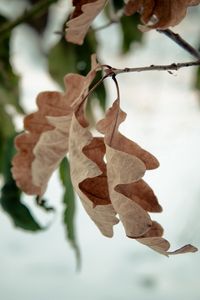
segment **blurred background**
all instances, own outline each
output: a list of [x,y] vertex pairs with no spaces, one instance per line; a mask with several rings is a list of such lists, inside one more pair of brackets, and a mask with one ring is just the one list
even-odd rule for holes
[[[69,72],[87,73],[90,67],[90,55],[95,52],[102,63],[117,67],[145,66],[153,64],[165,64],[193,60],[191,56],[166,37],[155,31],[142,34],[137,30],[138,16],[123,18],[117,23],[101,30],[96,29],[109,22],[110,10],[101,13],[94,23],[82,47],[67,43],[63,37],[63,27],[71,10],[71,1],[47,1],[0,0],[0,183],[1,187],[0,230],[0,300],[52,300],[59,299],[118,300],[145,299],[164,300],[198,300],[200,296],[200,253],[188,254],[166,258],[126,237],[121,225],[116,225],[113,239],[103,237],[85,212],[79,199],[72,193],[67,160],[63,161],[58,172],[54,173],[44,196],[46,203],[39,207],[35,198],[21,193],[17,188],[10,174],[10,162],[14,152],[13,139],[16,134],[23,130],[23,116],[37,109],[35,99],[38,93],[45,90],[63,90],[63,76]],[[155,72],[122,74],[118,76],[120,88],[122,109],[128,113],[126,121],[120,127],[121,132],[155,155],[160,162],[160,168],[146,173],[145,178],[154,190],[164,211],[152,217],[160,222],[165,229],[165,237],[171,242],[172,250],[190,242],[199,248],[200,212],[199,208],[200,192],[199,174],[200,166],[200,72],[198,68],[187,68],[174,72]],[[112,81],[108,79],[94,94],[88,105],[88,115],[92,122],[103,117],[105,108],[111,105],[117,94]],[[188,10],[188,16],[173,30],[178,33],[196,48],[200,47],[199,8],[194,7]],[[6,26],[35,7],[40,11],[33,17],[10,30]],[[117,11],[123,5],[122,1],[114,1],[114,7]],[[79,260],[81,265],[77,272]]]

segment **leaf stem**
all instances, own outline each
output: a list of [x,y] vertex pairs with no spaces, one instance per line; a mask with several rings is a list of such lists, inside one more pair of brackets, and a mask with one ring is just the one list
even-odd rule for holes
[[114,82],[116,87],[117,93],[117,98],[120,102],[120,91],[118,82],[116,78],[116,75],[114,75],[113,74],[112,79]]
[[163,34],[172,40],[179,46],[189,53],[191,55],[196,58],[200,60],[200,52],[197,50],[181,37],[179,34],[175,33],[171,30],[170,29],[162,30],[157,29],[158,32]]
[[[94,91],[106,78],[110,76],[110,75],[107,74],[101,78],[88,92],[83,98],[78,105],[81,106],[82,102],[83,104],[84,102]],[[77,104],[76,102],[73,102],[72,105],[73,106]]]

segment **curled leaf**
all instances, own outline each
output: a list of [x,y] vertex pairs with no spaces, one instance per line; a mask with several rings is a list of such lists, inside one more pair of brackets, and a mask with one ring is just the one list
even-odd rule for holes
[[170,247],[170,243],[162,237],[164,231],[160,224],[154,221],[152,221],[148,212],[161,212],[162,210],[154,193],[147,183],[142,178],[147,169],[153,169],[159,166],[157,159],[151,154],[143,149],[138,145],[125,137],[119,133],[118,129],[121,122],[125,120],[126,114],[120,109],[119,102],[118,98],[106,113],[106,117],[97,124],[97,129],[104,134],[104,139],[106,147],[107,174],[109,191],[111,202],[115,210],[119,215],[119,217],[122,222],[128,237],[135,239],[139,242],[162,254],[167,256],[170,255],[197,251],[197,249],[191,245],[187,245],[173,252],[168,251]]
[[181,22],[185,16],[188,8],[190,6],[198,5],[200,2],[200,0],[161,0],[129,0],[125,7],[125,14],[129,16],[138,11],[141,15],[141,22],[151,29],[152,28],[165,29],[171,26],[174,26]]
[[145,210],[149,212],[161,212],[162,208],[158,202],[157,198],[151,188],[144,180],[141,179],[137,181],[130,184],[120,184],[116,186],[115,190],[120,193],[131,199],[138,204]]
[[[143,234],[149,230],[152,224],[150,217],[140,203],[144,203],[153,201],[152,207],[157,203],[157,210],[161,211],[155,196],[149,187],[139,180],[143,177],[143,176],[147,168],[150,169],[157,167],[159,164],[156,158],[136,144],[122,135],[118,130],[120,123],[125,120],[126,114],[120,110],[119,104],[119,100],[116,100],[113,105],[106,114],[106,117],[97,124],[97,129],[105,135],[107,170],[109,190],[111,201],[124,226],[127,236],[137,237]],[[141,191],[144,184],[146,188],[146,192]],[[133,193],[135,183],[135,195]],[[139,184],[136,182],[140,181]]]
[[73,185],[81,200],[84,207],[88,214],[98,227],[104,236],[112,237],[113,233],[113,225],[117,224],[119,220],[115,217],[116,213],[112,206],[109,196],[107,183],[106,168],[103,159],[105,152],[105,147],[102,138],[93,138],[87,127],[87,125],[83,119],[83,110],[81,109],[82,113],[74,114],[72,120],[69,143],[69,152],[71,175]]
[[75,44],[82,45],[84,40],[85,36],[86,35],[91,23],[102,10],[106,4],[107,0],[84,0],[78,1],[74,0],[72,4],[76,7],[72,15],[70,20],[67,22],[66,35],[66,40],[70,42]]
[[195,252],[199,250],[195,247],[189,244],[182,247],[174,251],[168,251],[170,247],[170,244],[166,239],[162,238],[163,233],[164,231],[160,224],[154,221],[153,221],[151,229],[142,237],[136,240],[139,242],[149,247],[153,250],[162,254],[166,256],[180,254],[182,254],[190,252]]

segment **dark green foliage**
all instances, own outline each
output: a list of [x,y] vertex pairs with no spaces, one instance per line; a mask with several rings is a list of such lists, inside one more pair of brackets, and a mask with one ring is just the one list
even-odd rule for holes
[[[0,172],[3,182],[3,186],[1,190],[1,195],[0,202],[3,209],[10,217],[14,225],[25,230],[33,231],[37,231],[42,229],[33,217],[28,209],[21,201],[21,191],[17,187],[11,175],[11,160],[15,150],[14,149],[13,141],[15,134],[15,128],[12,120],[12,116],[7,112],[7,104],[11,105],[18,113],[23,113],[23,109],[19,102],[19,92],[18,87],[19,77],[15,75],[10,62],[10,36],[8,35],[5,39],[1,40],[0,49],[0,120],[1,124],[0,129]],[[7,21],[4,17],[0,16],[0,26]]]
[[4,155],[6,150],[6,144],[9,137],[13,136],[13,135],[15,131],[13,123],[11,118],[4,109],[4,108],[5,107],[0,105],[0,116],[1,124],[3,124],[3,126],[0,126],[0,174],[3,174],[3,172],[5,161]]
[[[198,90],[199,94],[199,102],[200,100],[200,67],[198,67],[197,70],[195,79],[194,84],[194,88]],[[199,52],[200,50],[200,45],[198,48]]]
[[123,8],[124,4],[124,1],[122,0],[114,0],[113,3],[114,6],[116,10],[118,10],[122,8]]
[[77,242],[75,226],[74,222],[75,216],[76,207],[75,202],[75,197],[73,188],[70,175],[70,167],[67,158],[65,158],[61,161],[59,172],[60,170],[60,178],[64,188],[63,202],[64,204],[64,216],[63,220],[65,225],[67,238],[74,249],[76,254],[77,261],[77,265],[79,268],[80,264],[80,251]]
[[[19,112],[19,113],[23,113],[23,109],[20,104],[19,99],[19,91],[18,86],[19,78],[14,72],[11,65],[10,60],[10,35],[8,35],[5,39],[1,40],[0,45],[0,105],[4,105],[9,104],[13,106],[15,110]],[[7,20],[2,16],[0,16],[0,28]]]
[[48,55],[49,71],[54,80],[60,84],[63,88],[63,77],[68,73],[78,73],[82,75],[86,75],[90,71],[91,59],[91,55],[96,52],[97,46],[97,42],[94,33],[90,32],[87,36],[82,46],[74,45],[76,44],[67,43],[65,39],[61,38],[59,42],[51,49]]
[[139,19],[139,15],[135,14],[135,15],[129,17],[123,16],[120,21],[120,23],[122,31],[122,49],[123,53],[126,53],[130,51],[131,50],[130,46],[131,48],[132,43],[137,42],[141,42],[142,40],[142,33],[137,27],[137,26],[140,22]]
[[[46,28],[48,20],[48,18],[49,10],[44,10],[34,18],[27,21],[27,25],[28,24],[33,28],[39,33],[43,33]],[[32,5],[38,4],[41,0],[29,0]]]
[[198,67],[197,72],[195,83],[195,87],[200,91],[200,67]]
[[[128,17],[124,15],[119,19],[118,23],[120,26],[121,31],[122,35],[122,39],[121,50],[123,54],[128,53],[131,49],[131,45],[136,42],[141,42],[142,40],[142,33],[137,27],[138,24],[140,24],[140,19],[138,14],[134,14],[134,15]],[[116,13],[121,9],[124,7],[124,1],[122,0],[117,0],[113,1],[114,8]],[[107,7],[106,11],[105,9],[105,14],[109,20],[109,8]]]
[[4,183],[3,188],[2,186],[1,192],[0,203],[4,211],[8,214],[12,221],[15,226],[25,230],[32,231],[37,231],[42,229],[41,227],[34,218],[31,214],[29,210],[21,201],[21,191],[17,187],[12,177],[11,170],[11,160],[15,151],[13,144],[13,137],[7,139],[2,153],[3,159],[2,168],[2,172]]
[[0,199],[1,205],[4,210],[10,217],[12,221],[15,226],[28,231],[37,231],[42,229],[42,228],[33,217],[30,212],[28,208],[21,202],[21,194],[15,183],[13,179],[10,178],[4,185],[1,192],[1,197]]
[[[48,55],[49,71],[53,79],[60,85],[64,87],[63,77],[68,73],[78,73],[85,76],[90,71],[91,63],[91,55],[97,51],[98,44],[94,32],[90,31],[87,35],[85,39],[84,44],[81,46],[69,43],[67,43],[65,39],[61,38],[59,42],[51,49]],[[104,84],[101,84],[95,91],[94,95],[98,101],[102,109],[105,110],[106,100],[106,92]],[[102,76],[101,72],[99,72],[97,80]],[[94,99],[94,97],[91,98]]]

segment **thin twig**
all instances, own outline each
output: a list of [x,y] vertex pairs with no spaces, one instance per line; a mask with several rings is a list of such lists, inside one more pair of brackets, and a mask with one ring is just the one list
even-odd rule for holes
[[197,50],[186,41],[178,34],[173,32],[172,30],[168,29],[164,30],[156,30],[161,33],[162,33],[166,36],[170,38],[172,40],[178,45],[193,56],[194,57],[198,59],[200,59],[200,52]]
[[181,63],[174,63],[167,65],[152,65],[144,67],[135,67],[131,68],[129,67],[121,69],[113,68],[105,69],[105,73],[107,74],[107,77],[112,77],[114,74],[115,76],[122,73],[138,72],[153,71],[176,71],[182,68],[194,66],[200,66],[200,60],[196,61],[193,61]]
[[118,82],[116,78],[116,75],[113,75],[112,78],[115,84],[117,92],[117,98],[120,102],[120,91]]
[[[140,67],[126,68],[120,69],[114,68],[108,65],[101,65],[104,69],[105,74],[89,91],[83,98],[78,105],[81,105],[94,91],[100,84],[102,84],[105,79],[109,77],[112,77],[116,85],[118,98],[119,98],[119,88],[118,83],[115,77],[120,74],[125,73],[137,72],[154,71],[176,71],[182,68],[194,66],[200,66],[200,59],[199,61],[195,61],[180,63],[174,63],[167,65],[152,65],[144,67]],[[77,105],[76,101],[72,103],[72,106]]]
[[110,76],[107,74],[105,75],[93,86],[83,98],[77,101],[77,98],[73,103],[72,101],[71,107],[79,106],[83,105],[81,104],[85,102],[84,101],[94,92],[94,90],[108,77]]
[[[111,133],[108,138],[107,144],[110,146],[112,145],[113,138],[117,127],[118,121],[120,110],[120,106],[118,106],[118,108],[116,112],[116,116],[114,122],[114,124],[113,124]],[[117,97],[116,102],[117,100],[120,104],[120,91],[118,82],[116,78],[116,75],[114,75],[113,74],[112,79],[114,82],[116,87],[117,93]]]
[[40,13],[44,11],[53,3],[57,1],[58,0],[44,0],[34,5],[28,10],[25,11],[22,15],[15,19],[16,20],[6,22],[3,26],[0,27],[0,40],[4,39],[11,31],[14,28],[24,22],[33,18]]

